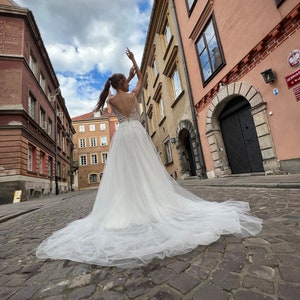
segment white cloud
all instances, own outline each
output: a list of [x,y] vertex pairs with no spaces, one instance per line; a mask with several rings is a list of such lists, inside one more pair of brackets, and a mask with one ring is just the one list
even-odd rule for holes
[[[122,72],[127,74],[130,67],[130,62],[125,54],[126,47],[130,48],[135,54],[137,62],[141,62],[151,9],[152,0],[115,0],[111,1],[105,0],[53,0],[49,1],[33,0],[15,0],[20,6],[27,7],[32,11],[40,31],[53,66],[58,75],[63,96],[71,117],[90,112],[95,103],[103,83],[102,74],[109,74],[115,72]],[[148,2],[148,10],[140,10],[141,5],[145,6]],[[96,69],[101,79],[93,78]],[[99,85],[95,87],[97,80]]]

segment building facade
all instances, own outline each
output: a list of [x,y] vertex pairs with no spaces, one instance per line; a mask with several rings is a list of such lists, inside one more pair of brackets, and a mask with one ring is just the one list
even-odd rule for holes
[[59,84],[31,11],[16,5],[12,1],[0,0],[0,127],[0,203],[7,203],[12,202],[15,191],[22,191],[21,201],[31,198],[49,194],[56,194],[72,190],[72,153],[73,147],[72,136],[74,132],[69,115],[59,88]]
[[80,190],[98,187],[102,177],[109,151],[110,144],[113,136],[118,126],[118,121],[116,117],[112,112],[110,107],[108,106],[100,116],[100,112],[91,112],[71,119],[76,132],[74,135],[74,159],[78,165],[78,169],[74,175],[74,183],[73,188],[76,190]]
[[236,1],[208,0],[204,1],[190,0],[172,0],[178,21],[189,78],[192,99],[197,115],[199,133],[208,177],[247,173],[260,173],[271,174],[300,172],[300,136],[298,128],[300,117],[300,103],[299,99],[300,83],[300,5],[298,0],[270,0]]
[[195,115],[194,106],[191,100],[189,83],[187,80],[186,68],[178,29],[172,1],[154,1],[152,11],[141,67],[141,71],[144,77],[144,86],[142,95],[140,96],[144,111],[142,118],[160,157],[170,175],[175,178],[186,176],[198,176],[202,177],[206,175],[198,131],[197,120]]

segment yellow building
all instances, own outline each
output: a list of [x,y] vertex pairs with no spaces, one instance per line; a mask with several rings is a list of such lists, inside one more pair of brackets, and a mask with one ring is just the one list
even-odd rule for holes
[[202,155],[194,108],[191,102],[190,91],[183,54],[173,9],[169,1],[154,1],[141,67],[141,70],[144,77],[144,88],[141,96],[144,109],[143,121],[162,160],[169,174],[175,178],[190,176],[196,176],[203,177],[206,173]]
[[73,137],[74,147],[74,160],[78,162],[78,169],[74,176],[74,184],[73,186],[75,190],[94,188],[99,186],[107,158],[112,137],[118,126],[118,120],[112,112],[109,106],[101,116],[99,112],[92,112],[79,116],[73,118],[72,120],[76,133]]

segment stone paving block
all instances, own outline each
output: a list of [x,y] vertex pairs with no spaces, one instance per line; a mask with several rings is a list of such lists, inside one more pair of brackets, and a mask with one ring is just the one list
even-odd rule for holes
[[285,255],[281,254],[276,256],[279,258],[281,264],[288,266],[296,267],[300,267],[300,257],[298,257],[291,255]]
[[82,286],[87,285],[89,285],[91,281],[91,274],[85,274],[83,275],[79,275],[75,277],[70,280],[69,288],[73,288]]
[[148,275],[155,284],[160,284],[174,276],[175,276],[174,272],[173,272],[166,268],[163,268],[163,269],[152,271],[154,272],[149,273],[149,275]]
[[36,295],[42,299],[46,297],[55,296],[65,293],[66,290],[70,282],[67,278],[66,280],[65,280],[58,282],[46,282],[42,289],[39,290]]
[[7,281],[5,285],[9,287],[17,287],[23,284],[23,282],[27,280],[27,276],[23,274],[15,274],[12,276],[10,276],[10,280],[8,282]]
[[254,263],[253,265],[249,265],[248,270],[248,272],[258,278],[266,279],[269,280],[273,280],[275,276],[275,269],[267,266],[255,265]]
[[[286,266],[279,266],[279,271],[282,279],[289,282],[299,282],[300,278],[300,268],[294,268]],[[300,294],[299,297],[300,299]]]
[[68,300],[74,300],[85,299],[91,296],[94,292],[96,288],[96,286],[94,285],[89,285],[87,286],[78,288],[69,293],[68,298]]
[[13,294],[17,293],[18,290],[22,288],[20,287],[21,288],[12,287],[0,286],[0,299],[3,300],[9,299]]
[[240,273],[244,267],[246,265],[242,262],[235,262],[231,260],[227,259],[220,263],[219,268],[230,272]]
[[219,286],[227,291],[230,291],[239,287],[240,285],[240,276],[231,273],[226,271],[221,270],[217,270],[213,273],[212,278],[212,282]]
[[153,300],[181,300],[182,298],[182,296],[178,294],[177,294],[169,288],[169,289],[166,287],[156,287],[146,296],[150,297],[146,299]]
[[278,295],[279,299],[297,300],[299,300],[300,290],[300,286],[294,286],[282,284],[279,284],[278,289]]
[[96,294],[96,297],[92,297],[89,299],[102,300],[124,300],[128,299],[121,293],[112,291],[108,291],[100,294]]
[[176,272],[178,274],[182,272],[188,268],[189,268],[190,264],[189,262],[183,261],[175,261],[175,262],[168,265],[167,267],[172,270]]
[[38,284],[37,285],[27,286],[24,287],[17,291],[13,296],[8,299],[12,300],[27,300],[32,299],[32,297],[36,292],[42,288],[42,285]]
[[277,267],[279,264],[277,260],[275,255],[273,254],[256,254],[251,256],[252,258],[252,262],[255,264],[268,266],[273,267]]
[[145,295],[151,289],[154,287],[154,284],[150,279],[146,278],[137,278],[133,280],[125,283],[124,286],[126,293],[130,299],[143,295]]
[[246,275],[244,278],[243,282],[243,286],[246,288],[256,288],[265,293],[272,294],[274,293],[274,283],[273,281],[265,280],[267,279],[258,278]]
[[210,300],[208,299],[215,300],[227,300],[229,296],[225,291],[220,289],[215,286],[211,285],[203,285],[205,286],[201,286],[199,289],[194,295],[192,299],[195,300],[205,300],[203,299]]
[[185,273],[193,277],[198,278],[204,280],[210,275],[210,272],[207,270],[202,269],[201,267],[196,265],[192,265]]
[[168,282],[171,286],[183,294],[185,294],[191,290],[198,284],[200,283],[200,280],[194,278],[184,273],[182,273],[170,279]]
[[[274,299],[272,296],[272,298],[266,295],[264,295],[260,293],[248,290],[246,291],[241,290],[234,293],[234,299],[237,300],[272,300]],[[289,300],[291,300],[290,298]]]

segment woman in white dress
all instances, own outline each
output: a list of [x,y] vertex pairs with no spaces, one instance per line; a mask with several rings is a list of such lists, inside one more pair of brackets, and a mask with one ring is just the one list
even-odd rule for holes
[[[207,245],[216,241],[224,234],[234,234],[242,238],[258,234],[262,227],[262,220],[249,214],[250,209],[248,203],[240,201],[227,201],[222,203],[206,201],[183,189],[166,171],[149,137],[140,122],[136,99],[142,89],[142,75],[132,52],[128,48],[126,53],[133,64],[128,79],[122,74],[114,74],[108,79],[100,96],[96,109],[101,109],[107,100],[118,118],[120,125],[113,138],[103,177],[91,213],[83,219],[77,220],[51,235],[37,248],[36,255],[40,258],[65,259],[92,264],[100,265],[126,267],[134,267],[146,264],[156,257],[162,259],[167,256],[172,256],[186,253],[201,245]],[[128,82],[136,73],[138,80],[132,92],[128,93],[129,86]],[[116,91],[115,95],[110,94],[111,85]]]

